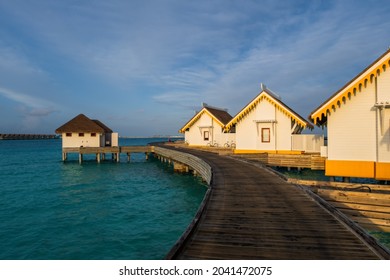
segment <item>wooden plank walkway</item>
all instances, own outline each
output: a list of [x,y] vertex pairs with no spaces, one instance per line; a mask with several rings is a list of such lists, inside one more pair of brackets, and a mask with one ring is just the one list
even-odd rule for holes
[[210,164],[213,170],[213,179],[209,199],[197,225],[175,252],[171,252],[168,258],[177,259],[346,259],[377,259],[381,257],[349,228],[322,207],[299,188],[287,182],[270,171],[252,164],[228,157],[202,151],[184,150],[201,158]]

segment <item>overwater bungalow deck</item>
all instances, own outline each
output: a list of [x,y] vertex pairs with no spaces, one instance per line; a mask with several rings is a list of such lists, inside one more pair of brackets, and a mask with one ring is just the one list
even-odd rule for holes
[[188,229],[167,256],[167,259],[365,259],[390,259],[389,250],[378,243],[363,230],[334,209],[327,208],[325,202],[311,196],[309,192],[297,186],[287,182],[271,171],[258,165],[229,157],[203,151],[185,149],[171,148],[175,153],[179,150],[203,160],[211,166],[212,176],[209,190],[199,213]]
[[82,163],[84,158],[84,155],[88,154],[92,154],[96,155],[96,161],[99,162],[106,159],[106,154],[111,154],[113,161],[119,162],[121,153],[126,153],[128,163],[130,160],[131,153],[145,153],[146,157],[148,157],[148,154],[153,151],[153,146],[118,146],[116,147],[62,147],[62,161],[66,161],[69,153],[77,153],[79,156],[79,162]]

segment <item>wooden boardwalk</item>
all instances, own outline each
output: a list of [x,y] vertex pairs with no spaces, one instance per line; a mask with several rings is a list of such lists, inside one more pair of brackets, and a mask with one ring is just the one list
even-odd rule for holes
[[387,258],[382,256],[365,242],[355,233],[316,202],[301,189],[289,183],[270,171],[252,164],[228,157],[202,151],[184,150],[205,160],[213,168],[213,178],[209,197],[199,221],[189,235],[171,251],[167,258],[178,259],[314,259],[370,259]]

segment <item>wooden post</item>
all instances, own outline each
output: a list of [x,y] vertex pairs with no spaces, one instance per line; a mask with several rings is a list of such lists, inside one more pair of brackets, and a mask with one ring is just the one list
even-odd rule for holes
[[83,161],[83,154],[81,153],[79,153],[79,163],[81,164]]
[[99,164],[100,162],[100,153],[97,153],[96,155],[96,159]]
[[182,173],[187,172],[188,174],[189,169],[190,168],[186,165],[175,161],[173,163],[174,171],[177,172]]
[[120,154],[118,151],[116,154],[116,162],[120,162]]
[[127,153],[127,162],[130,162],[131,158],[131,153]]
[[62,154],[62,160],[65,161],[67,160],[67,154],[68,153],[64,152]]
[[102,159],[104,162],[105,158],[105,153],[102,153]]
[[148,160],[149,159],[149,155],[146,151],[145,155],[145,159]]

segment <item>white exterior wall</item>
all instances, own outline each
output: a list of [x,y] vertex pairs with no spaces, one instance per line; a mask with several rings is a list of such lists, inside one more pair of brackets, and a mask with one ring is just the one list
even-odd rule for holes
[[[382,114],[383,118],[383,128],[381,123],[380,110],[378,109],[378,160],[380,162],[390,162],[390,108],[384,109],[384,114]],[[380,76],[377,79],[377,98],[378,103],[384,102],[382,103],[390,102],[390,70],[388,67],[387,71],[381,72]]]
[[[236,124],[236,149],[241,150],[262,150],[266,151],[273,150],[291,150],[291,119],[280,111],[273,105],[265,100],[262,100],[251,112]],[[262,128],[270,128],[270,143],[263,143],[261,137]],[[255,122],[257,121],[263,121],[261,122]],[[276,120],[276,122],[271,122]]]
[[79,146],[88,147],[99,147],[100,145],[100,136],[97,132],[95,137],[91,137],[91,133],[84,133],[83,137],[79,136],[79,133],[72,133],[72,137],[67,137],[65,132],[62,135],[62,147],[66,148],[67,147],[81,147]]
[[[230,141],[235,141],[235,133],[223,133],[222,128],[219,123],[214,120],[209,114],[203,113],[197,121],[190,127],[189,131],[185,131],[184,136],[185,136],[185,140],[189,145],[200,146],[205,146],[211,142],[217,142],[219,146],[223,146],[227,141],[232,142]],[[209,140],[204,140],[204,134],[205,130],[209,132]]]
[[218,146],[223,147],[225,143],[227,143],[231,144],[233,141],[235,144],[236,140],[236,134],[234,133],[224,133],[220,132],[222,133],[215,133],[215,140],[218,144]]
[[279,110],[278,111],[275,107],[277,117],[276,132],[277,130],[276,138],[277,142],[276,146],[276,150],[281,150],[288,151],[292,150],[291,127],[291,118],[289,117]]
[[119,134],[117,133],[112,133],[111,136],[111,146],[114,147],[118,147],[119,145]]
[[324,136],[322,135],[308,134],[295,134],[291,136],[292,142],[292,150],[297,151],[301,151],[314,153],[320,153],[323,155],[325,154],[325,150],[321,151],[321,147],[325,146],[324,145]]
[[375,83],[368,83],[366,88],[363,87],[362,92],[359,92],[348,100],[328,116],[328,160],[344,160],[367,161],[376,161],[376,124],[377,111],[374,106],[375,102]]

